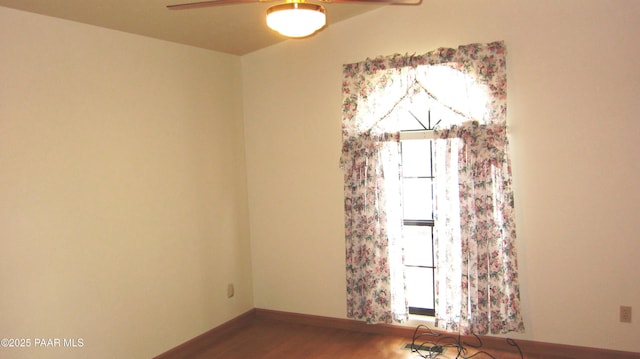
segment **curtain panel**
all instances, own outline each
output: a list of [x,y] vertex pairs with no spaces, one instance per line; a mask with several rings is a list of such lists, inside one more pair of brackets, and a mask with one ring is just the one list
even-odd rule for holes
[[[443,211],[436,220],[435,234],[440,258],[436,272],[436,309],[437,325],[443,329],[483,334],[490,330],[494,332],[523,329],[519,311],[519,297],[515,251],[515,239],[506,134],[506,49],[502,41],[485,44],[473,44],[452,48],[441,48],[422,55],[396,55],[371,59],[343,66],[342,147],[341,166],[344,172],[346,261],[347,265],[347,305],[348,317],[371,323],[401,321],[408,317],[402,266],[402,227],[401,176],[398,115],[417,93],[424,91],[456,116],[495,127],[485,142],[484,135],[459,133],[461,128],[470,133],[474,125],[450,128],[461,123],[453,121],[442,125],[440,134],[442,161],[435,166],[449,166],[440,169],[441,177],[447,179],[436,192],[437,211]],[[460,92],[457,103],[450,103],[445,99],[438,99],[427,90],[433,85],[426,74],[429,66],[445,66],[465,75],[484,88],[486,98],[483,109],[472,113],[463,106],[472,99]],[[497,209],[505,204],[508,208],[499,214],[509,217],[498,221],[473,221],[476,214],[466,209],[473,208],[477,201],[495,200],[501,200],[491,205]],[[484,145],[505,143],[493,156],[505,160],[490,159],[491,171],[483,165],[475,165],[472,154],[487,151],[469,143],[469,137]],[[492,180],[491,184],[504,184],[493,197],[471,198],[477,188],[486,189],[485,177],[477,177],[498,169],[502,178]],[[479,227],[487,227],[489,232],[506,233],[507,241],[501,240],[506,236],[481,234]],[[481,250],[470,252],[468,246],[479,246]],[[499,283],[500,287],[483,287],[487,284]],[[489,282],[483,280],[483,276],[493,276]],[[497,247],[484,244],[496,242]],[[503,295],[491,295],[497,291]]]
[[344,192],[347,284],[347,317],[374,323],[391,323],[397,321],[404,321],[408,315],[405,297],[402,256],[401,233],[402,219],[399,212],[400,183],[399,168],[400,164],[399,149],[399,137],[397,133],[374,136],[365,135],[352,138],[344,144],[342,162],[344,173]]
[[520,297],[517,270],[516,237],[513,192],[511,186],[511,168],[509,159],[506,127],[504,123],[481,125],[476,122],[469,122],[462,125],[436,131],[434,155],[435,194],[434,258],[437,269],[436,280],[436,326],[447,331],[482,334],[492,333],[523,332],[524,326],[520,312]]

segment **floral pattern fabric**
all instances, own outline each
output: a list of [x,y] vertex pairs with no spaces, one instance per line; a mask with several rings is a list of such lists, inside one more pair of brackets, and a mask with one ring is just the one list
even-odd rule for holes
[[[371,323],[401,321],[408,317],[402,268],[401,169],[399,165],[399,125],[393,114],[423,86],[420,82],[422,71],[432,65],[448,66],[471,77],[487,90],[488,98],[484,111],[473,119],[491,127],[491,136],[472,132],[473,126],[446,129],[439,135],[449,139],[446,158],[449,169],[441,169],[442,177],[449,180],[436,193],[446,193],[448,201],[436,198],[438,209],[448,208],[443,217],[439,217],[434,231],[438,245],[447,250],[440,253],[442,267],[438,267],[436,285],[439,289],[436,307],[438,326],[445,329],[476,333],[518,331],[523,328],[519,310],[512,195],[510,191],[510,169],[507,156],[506,125],[506,51],[503,41],[486,44],[472,44],[453,48],[441,48],[422,55],[392,55],[343,66],[342,150],[341,165],[344,172],[346,261],[347,269],[347,317]],[[476,152],[493,154],[490,160],[477,159],[482,165],[466,161]],[[476,190],[485,193],[492,187],[507,191],[474,197]],[[451,104],[443,104],[458,114],[464,114]],[[501,219],[489,220],[496,212]],[[499,172],[499,178],[492,177],[494,170]],[[479,208],[479,214],[470,210]],[[498,150],[488,150],[495,145]]]
[[343,167],[345,174],[345,235],[347,239],[346,253],[348,317],[365,321],[369,323],[389,323],[406,320],[406,302],[403,291],[392,291],[394,284],[403,285],[401,235],[401,218],[397,210],[389,209],[390,205],[397,205],[397,198],[400,194],[399,159],[399,134],[384,134],[376,137],[365,136],[352,139],[344,144]]
[[[486,44],[473,44],[461,46],[456,49],[448,48],[441,48],[422,55],[395,55],[366,60],[362,62],[344,65],[342,90],[343,96],[342,114],[343,112],[342,128],[343,142],[351,137],[357,137],[361,134],[373,129],[385,115],[414,85],[419,76],[419,68],[431,65],[446,65],[468,74],[486,87],[489,97],[483,118],[476,119],[484,123],[506,123],[506,47],[502,41]],[[392,123],[381,130],[394,133]]]
[[436,202],[434,235],[435,261],[438,268],[436,291],[436,326],[446,330],[480,334],[494,333],[523,332],[524,326],[519,309],[520,299],[517,275],[516,236],[514,218],[514,203],[511,185],[511,169],[508,157],[508,143],[505,123],[480,125],[476,121],[436,132],[435,153]]

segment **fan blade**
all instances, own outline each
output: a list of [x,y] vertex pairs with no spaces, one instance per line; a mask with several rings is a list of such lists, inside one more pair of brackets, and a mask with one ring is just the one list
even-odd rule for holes
[[403,5],[418,5],[422,3],[422,0],[320,0],[321,2],[334,3],[378,3],[382,4]]
[[183,10],[201,8],[216,6],[229,5],[244,3],[251,3],[268,2],[274,0],[209,0],[211,1],[206,1],[190,3],[178,4],[172,5],[168,5],[167,8],[171,10]]

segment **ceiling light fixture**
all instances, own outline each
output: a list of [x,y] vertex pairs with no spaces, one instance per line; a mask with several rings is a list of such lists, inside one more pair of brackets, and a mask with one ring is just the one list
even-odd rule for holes
[[325,10],[323,6],[315,4],[296,1],[271,6],[267,11],[266,20],[268,27],[287,37],[298,38],[305,37],[311,35],[322,28],[326,25],[326,19]]

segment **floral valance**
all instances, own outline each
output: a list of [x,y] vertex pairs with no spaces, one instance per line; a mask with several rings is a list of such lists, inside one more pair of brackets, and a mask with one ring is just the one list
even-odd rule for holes
[[485,88],[489,97],[482,118],[474,118],[486,124],[506,122],[506,48],[502,41],[485,44],[473,44],[461,46],[457,48],[440,48],[422,55],[395,55],[366,60],[361,62],[343,65],[343,120],[342,125],[343,141],[369,131],[387,114],[393,109],[389,107],[394,100],[399,101],[411,91],[416,91],[416,84],[420,82],[421,71],[416,71],[420,66],[437,65],[445,65],[467,74]]

